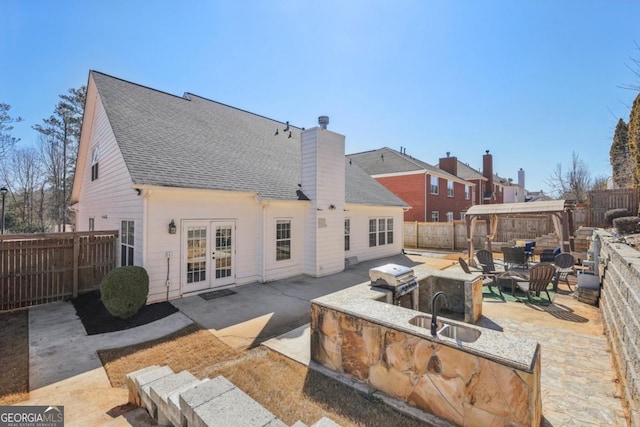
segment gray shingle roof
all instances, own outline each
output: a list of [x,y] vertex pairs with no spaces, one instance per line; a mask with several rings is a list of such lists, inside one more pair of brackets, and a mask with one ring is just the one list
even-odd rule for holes
[[[209,189],[252,192],[266,199],[297,200],[296,191],[301,180],[301,165],[300,128],[290,126],[291,133],[282,131],[286,124],[191,94],[180,97],[129,82],[91,70],[91,76],[94,81],[125,162],[134,183],[171,187]],[[404,202],[355,167],[347,167],[346,184],[347,202],[394,206],[407,206]],[[279,134],[273,135],[278,128]]]
[[364,152],[350,154],[346,157],[351,160],[369,174],[373,176],[390,173],[395,173],[417,171],[422,171],[426,170],[432,174],[448,179],[461,181],[461,178],[455,176],[439,168],[400,152],[387,147],[378,149]]
[[458,160],[457,169],[458,176],[466,180],[487,180],[487,178],[483,176],[483,174],[477,170]]

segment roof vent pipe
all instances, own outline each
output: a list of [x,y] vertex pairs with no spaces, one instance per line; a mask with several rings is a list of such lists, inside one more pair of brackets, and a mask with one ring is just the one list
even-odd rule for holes
[[318,119],[318,123],[322,129],[327,129],[327,125],[329,124],[329,116],[319,116]]

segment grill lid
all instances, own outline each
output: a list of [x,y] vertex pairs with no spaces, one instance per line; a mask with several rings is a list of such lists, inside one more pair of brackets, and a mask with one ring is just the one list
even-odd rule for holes
[[376,267],[369,270],[369,275],[372,285],[375,286],[396,287],[402,285],[415,279],[414,271],[411,268],[395,264],[387,264],[382,266]]

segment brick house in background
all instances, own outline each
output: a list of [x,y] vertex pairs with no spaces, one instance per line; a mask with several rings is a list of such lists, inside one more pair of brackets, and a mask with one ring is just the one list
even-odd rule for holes
[[[506,203],[505,194],[509,197],[511,197],[509,190],[513,186],[510,181],[493,173],[493,159],[488,149],[483,156],[483,168],[482,172],[472,168],[467,164],[463,163],[453,156],[447,151],[447,157],[439,158],[439,168],[468,182],[473,183],[473,196],[474,204],[497,204]],[[524,171],[522,171],[522,180],[524,180]],[[511,203],[517,200],[510,200]]]
[[388,189],[410,205],[411,209],[405,212],[405,221],[438,222],[444,222],[462,219],[466,210],[476,202],[477,198],[474,188],[475,184],[440,168],[436,167],[414,158],[402,152],[385,147],[379,149],[347,155],[348,159],[369,174]]

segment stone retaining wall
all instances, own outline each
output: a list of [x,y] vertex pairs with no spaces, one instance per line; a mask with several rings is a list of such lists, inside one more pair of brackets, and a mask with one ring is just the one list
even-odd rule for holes
[[600,304],[603,316],[605,332],[612,348],[617,371],[622,381],[626,400],[630,409],[632,426],[640,426],[640,251],[623,243],[619,243],[611,234],[601,230],[595,230],[594,239],[599,239],[601,245],[599,263],[601,282],[603,286]]
[[522,371],[464,351],[368,321],[356,316],[316,305],[312,301],[311,310],[311,359],[329,369],[359,381],[422,410],[459,425],[528,426],[539,426],[541,419],[540,373],[540,352],[536,352],[531,372]]

